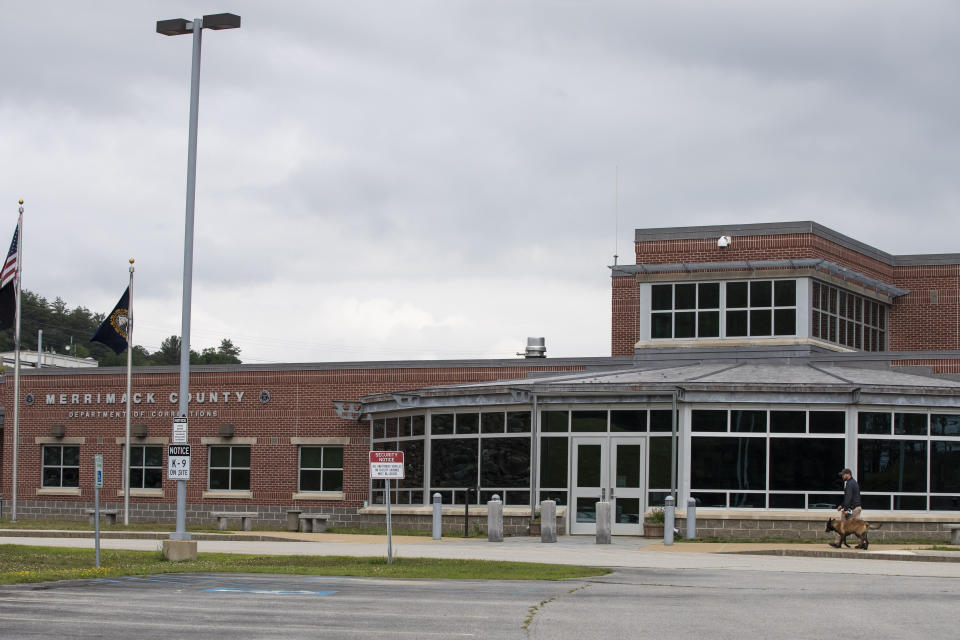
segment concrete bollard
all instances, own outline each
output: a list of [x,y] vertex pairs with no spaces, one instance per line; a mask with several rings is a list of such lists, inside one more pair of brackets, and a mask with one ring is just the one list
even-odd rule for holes
[[696,535],[696,500],[693,498],[688,498],[687,502],[686,517],[686,539],[689,540],[695,539]]
[[675,513],[675,500],[672,495],[666,497],[665,502],[664,540],[664,544],[668,546],[672,545],[674,541]]
[[432,538],[435,540],[439,540],[442,536],[442,520],[441,497],[441,493],[435,493],[433,496],[433,509],[432,532]]
[[608,502],[596,502],[596,544],[611,544],[611,529],[612,525],[611,516],[611,504]]
[[488,531],[488,542],[503,542],[503,505],[498,495],[494,494],[492,498],[487,504],[488,521],[487,525]]
[[540,511],[541,515],[541,543],[553,543],[557,542],[556,502],[552,500],[546,500],[541,503]]

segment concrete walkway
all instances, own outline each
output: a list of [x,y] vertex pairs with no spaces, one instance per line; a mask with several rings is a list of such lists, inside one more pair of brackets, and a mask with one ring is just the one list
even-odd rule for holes
[[[923,545],[871,545],[870,551],[849,550],[837,551],[824,544],[747,544],[677,543],[668,547],[658,540],[616,537],[611,545],[597,545],[591,536],[561,536],[556,544],[544,544],[536,537],[510,537],[499,543],[489,543],[485,539],[448,537],[435,541],[428,537],[393,536],[393,558],[423,557],[521,561],[612,567],[639,567],[675,569],[722,569],[751,571],[928,576],[960,578],[960,552],[921,551]],[[386,536],[350,535],[323,533],[237,532],[233,534],[195,534],[199,552],[244,553],[263,555],[309,555],[386,556]],[[22,531],[0,530],[0,544],[21,544],[93,548],[93,538],[62,537],[58,531]],[[101,549],[157,550],[166,534],[153,534],[152,540],[139,537],[101,538]]]

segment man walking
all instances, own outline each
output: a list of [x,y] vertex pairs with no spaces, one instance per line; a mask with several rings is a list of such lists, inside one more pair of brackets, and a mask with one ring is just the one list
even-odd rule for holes
[[[840,512],[840,521],[860,519],[862,509],[860,491],[857,481],[853,477],[850,468],[845,468],[839,473],[844,482],[844,495],[842,504],[837,507]],[[841,548],[842,538],[838,533],[838,540],[834,543],[830,543],[830,547]]]

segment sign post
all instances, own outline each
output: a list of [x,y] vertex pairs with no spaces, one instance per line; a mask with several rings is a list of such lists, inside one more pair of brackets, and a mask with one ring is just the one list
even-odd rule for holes
[[100,490],[103,486],[103,456],[99,454],[94,456],[95,477],[94,494],[95,499],[94,512],[95,534],[95,568],[100,568],[100,513],[99,500]]
[[390,504],[390,479],[404,479],[404,453],[400,451],[371,451],[369,455],[371,479],[381,479],[385,480],[386,523],[388,543],[387,554],[388,564],[392,564],[392,526]]

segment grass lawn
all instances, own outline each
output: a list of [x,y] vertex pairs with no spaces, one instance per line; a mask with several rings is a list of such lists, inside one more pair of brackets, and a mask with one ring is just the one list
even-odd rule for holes
[[164,559],[160,551],[101,550],[101,568],[94,569],[94,554],[93,550],[17,545],[0,545],[0,585],[73,579],[173,573],[215,572],[257,573],[400,578],[518,580],[556,580],[609,574],[609,569],[589,567],[532,563],[416,558],[394,558],[393,564],[387,564],[385,557],[362,558],[339,556],[270,556],[204,553],[195,561],[171,562]]

